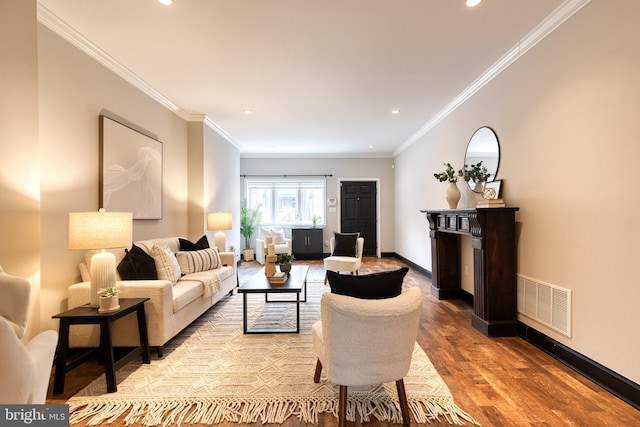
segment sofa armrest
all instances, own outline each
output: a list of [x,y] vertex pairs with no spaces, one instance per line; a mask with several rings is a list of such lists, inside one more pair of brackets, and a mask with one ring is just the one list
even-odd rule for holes
[[[234,277],[238,277],[237,273],[236,254],[235,252],[219,252],[220,258],[222,264],[225,265],[233,267],[233,273]],[[237,286],[237,279],[233,281]]]
[[266,244],[265,240],[257,238],[255,240],[255,257],[257,262],[261,264],[265,264],[266,256]]

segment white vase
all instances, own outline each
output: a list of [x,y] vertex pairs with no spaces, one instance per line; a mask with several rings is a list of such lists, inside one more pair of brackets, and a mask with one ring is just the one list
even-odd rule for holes
[[456,183],[454,182],[450,182],[446,192],[445,197],[448,203],[450,209],[456,209],[459,201],[461,197],[461,193]]

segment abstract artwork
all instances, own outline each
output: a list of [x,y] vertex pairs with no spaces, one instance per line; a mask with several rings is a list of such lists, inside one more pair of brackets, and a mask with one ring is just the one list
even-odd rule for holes
[[100,206],[109,211],[133,212],[133,219],[162,219],[162,143],[155,139],[105,116],[100,115]]

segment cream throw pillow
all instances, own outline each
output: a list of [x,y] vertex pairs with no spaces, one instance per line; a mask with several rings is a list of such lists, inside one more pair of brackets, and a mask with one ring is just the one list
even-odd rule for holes
[[168,280],[173,284],[175,284],[181,276],[181,271],[180,266],[175,255],[167,245],[163,243],[156,243],[151,249],[150,254],[154,259],[156,267],[158,279],[163,280]]
[[221,263],[217,248],[210,248],[206,249],[193,251],[181,251],[176,254],[177,260],[182,273],[187,274],[204,271],[212,270],[220,267]]

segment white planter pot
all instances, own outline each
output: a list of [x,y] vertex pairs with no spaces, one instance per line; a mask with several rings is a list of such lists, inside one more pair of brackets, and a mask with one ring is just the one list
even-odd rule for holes
[[111,297],[101,296],[99,298],[99,304],[98,313],[109,313],[114,312],[120,309],[119,301],[119,297],[116,295]]

